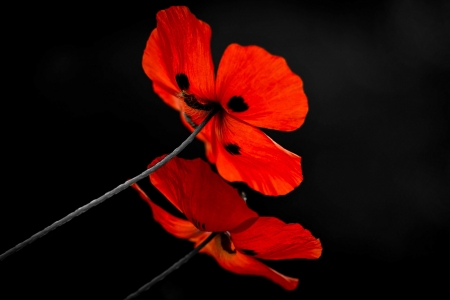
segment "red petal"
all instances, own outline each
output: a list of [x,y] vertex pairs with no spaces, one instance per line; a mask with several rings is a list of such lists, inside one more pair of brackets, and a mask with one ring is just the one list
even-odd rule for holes
[[214,132],[210,134],[212,150],[219,174],[228,181],[240,181],[244,182],[252,188],[266,195],[283,195],[290,192],[299,185],[303,178],[301,170],[301,160],[299,156],[283,148],[258,129],[234,118],[226,113],[222,113],[209,122],[214,122]]
[[321,256],[322,248],[320,241],[313,236],[309,231],[305,229],[299,224],[287,224],[276,218],[270,217],[260,217],[254,224],[247,229],[239,233],[231,234],[232,240],[237,249],[245,254],[249,254],[258,258],[275,260],[299,258],[315,259]]
[[[157,15],[157,27],[152,33],[148,41],[143,57],[143,67],[145,72],[148,76],[159,88],[176,97],[183,89],[201,99],[215,99],[214,69],[210,49],[211,30],[209,25],[199,20],[191,13],[187,7],[180,6],[175,8],[175,6],[168,9],[159,11]],[[189,82],[188,87],[181,88],[177,83],[176,78],[177,74],[182,74],[186,75]],[[176,107],[162,95],[161,96],[171,106]]]
[[174,91],[168,91],[168,89],[166,89],[161,85],[156,82],[153,82],[153,88],[156,94],[160,96],[166,104],[179,111],[183,110],[182,109],[182,103],[179,97],[174,96]]
[[[272,55],[260,47],[254,46],[248,46],[244,47],[236,44],[232,44],[224,51],[218,70],[216,85],[217,96],[223,108],[229,113],[246,122],[255,126],[286,131],[295,130],[303,124],[308,108],[307,99],[304,93],[302,79],[291,71],[282,57]],[[243,102],[239,99],[231,99],[235,97],[241,97]]]
[[147,75],[153,82],[153,86],[156,93],[169,105],[176,109],[180,108],[179,100],[176,96],[180,91],[174,79],[170,77],[170,74],[164,60],[163,53],[160,46],[161,42],[158,30],[154,28],[149,38],[144,52],[142,64],[144,70]]
[[251,275],[262,276],[278,284],[287,290],[294,290],[298,284],[298,279],[285,276],[270,268],[261,262],[247,255],[241,254],[240,252],[230,253],[226,251],[222,248],[222,238],[228,238],[223,234],[219,234],[200,251],[208,254],[215,258],[219,265],[225,269],[231,272],[242,275]]
[[[248,207],[237,191],[220,178],[220,176],[213,172],[208,164],[200,159],[191,160],[187,160],[176,157],[150,175],[151,183],[162,193],[177,207],[181,210],[190,221],[199,229],[203,231],[218,232],[230,231],[237,227],[244,222],[252,218],[256,219],[258,215]],[[161,157],[155,160],[151,165],[162,159]]]
[[191,222],[178,218],[168,213],[160,207],[152,202],[148,196],[145,193],[137,184],[130,185],[138,192],[142,199],[150,205],[155,221],[159,223],[165,230],[178,238],[187,239],[194,239],[202,234]]

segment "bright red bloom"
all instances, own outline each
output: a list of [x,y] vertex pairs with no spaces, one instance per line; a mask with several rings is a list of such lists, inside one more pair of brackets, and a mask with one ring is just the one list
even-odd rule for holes
[[205,142],[207,157],[210,162],[216,164],[219,174],[228,181],[241,181],[246,183],[252,188],[267,195],[283,195],[288,193],[302,182],[301,161],[299,156],[281,147],[256,127],[260,127],[285,131],[295,130],[303,124],[308,108],[307,100],[303,90],[302,80],[290,70],[283,58],[272,55],[260,47],[252,46],[229,45],[223,55],[219,65],[216,80],[214,76],[214,68],[210,48],[211,29],[209,25],[199,20],[185,7],[171,7],[157,13],[157,28],[152,31],[143,56],[143,67],[145,72],[152,81],[155,92],[169,105],[180,111],[183,122],[191,131],[198,125],[213,108],[220,108],[218,112],[202,131],[198,137]]
[[[154,219],[167,231],[177,237],[190,240],[197,246],[208,237],[211,232],[220,232],[200,252],[206,253],[214,257],[220,266],[234,273],[246,275],[256,275],[266,277],[288,290],[294,290],[298,284],[298,279],[285,276],[268,267],[255,258],[275,260],[298,258],[316,259],[321,256],[322,248],[320,241],[313,237],[311,233],[299,224],[286,224],[277,218],[269,217],[260,217],[248,207],[237,191],[220,178],[216,173],[212,172],[209,165],[200,159],[186,160],[176,157],[149,176],[153,185],[166,196],[169,201],[184,214],[188,220],[178,218],[170,214],[152,202],[149,198],[136,184],[132,185],[140,195],[151,207]],[[155,164],[164,157],[154,160],[149,167]]]

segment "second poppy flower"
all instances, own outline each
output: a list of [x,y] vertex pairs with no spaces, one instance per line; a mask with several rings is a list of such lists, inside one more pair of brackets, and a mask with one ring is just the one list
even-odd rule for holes
[[239,181],[244,182],[254,189],[266,195],[283,195],[288,193],[302,182],[301,157],[283,148],[256,127],[288,131],[295,130],[303,124],[308,108],[307,99],[304,93],[302,80],[290,70],[283,58],[272,55],[260,47],[252,46],[229,45],[223,55],[215,79],[210,46],[211,30],[209,25],[199,20],[185,7],[172,7],[157,13],[157,28],[152,31],[143,56],[143,67],[145,72],[152,81],[155,92],[170,106],[180,111],[184,124],[192,131],[212,109],[218,109],[217,113],[198,136],[205,144],[207,157],[210,162],[216,164],[219,174],[228,181]]
[[[200,159],[187,160],[176,157],[150,175],[151,182],[174,206],[186,216],[187,220],[180,219],[170,214],[154,203],[150,199],[136,184],[132,185],[139,193],[142,198],[150,205],[154,218],[165,230],[179,238],[191,240],[197,247],[213,232],[219,233],[200,251],[213,256],[220,266],[227,270],[237,274],[263,276],[288,290],[294,290],[298,284],[298,279],[283,275],[272,269],[257,259],[277,260],[298,258],[317,259],[322,253],[321,242],[299,224],[287,224],[275,217],[261,217],[247,206],[246,202],[241,198],[238,192],[224,181],[216,174],[212,172],[209,165]],[[160,157],[154,160],[149,167],[155,164],[164,157]]]

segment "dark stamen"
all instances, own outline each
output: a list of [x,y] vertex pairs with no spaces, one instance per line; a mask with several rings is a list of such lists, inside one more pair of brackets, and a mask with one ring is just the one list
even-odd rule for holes
[[189,88],[189,81],[187,76],[183,73],[178,73],[180,74],[176,74],[175,78],[178,86],[180,89],[181,90],[188,90]]
[[231,245],[231,241],[229,237],[224,233],[220,233],[221,245],[223,249],[227,252],[231,254],[233,254],[237,251],[234,249],[232,249]]
[[206,104],[202,104],[199,102],[198,101],[194,95],[188,94],[184,92],[183,91],[182,96],[186,104],[190,107],[194,109],[207,111],[211,111],[215,106],[215,104],[211,103]]
[[242,154],[240,152],[240,147],[238,145],[229,143],[224,146],[226,151],[230,153],[232,155],[238,155]]
[[245,103],[243,98],[240,96],[233,96],[229,101],[227,104],[228,108],[229,108],[234,112],[243,112],[247,110],[248,110],[249,106]]

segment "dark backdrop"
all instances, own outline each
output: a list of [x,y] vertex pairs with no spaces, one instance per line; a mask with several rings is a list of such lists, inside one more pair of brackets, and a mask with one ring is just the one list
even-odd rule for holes
[[[301,223],[323,242],[322,258],[316,261],[294,260],[266,262],[281,273],[301,279],[296,291],[288,292],[260,277],[238,276],[221,269],[210,256],[199,255],[147,292],[141,299],[212,299],[230,297],[237,299],[259,299],[269,296],[279,299],[309,299],[320,297],[364,298],[368,295],[399,296],[448,292],[448,251],[450,198],[449,137],[450,5],[445,1],[429,3],[417,0],[394,1],[295,2],[275,1],[265,3],[238,1],[224,4],[149,2],[143,6],[122,2],[101,7],[71,2],[52,6],[43,4],[23,5],[4,31],[3,79],[3,173],[5,177],[0,212],[0,253],[5,251],[43,228],[143,171],[152,159],[177,147],[189,134],[180,121],[179,115],[154,94],[151,83],[142,70],[141,59],[147,38],[154,27],[156,12],[175,4],[187,4],[197,17],[211,25],[213,56],[216,66],[227,44],[258,45],[274,54],[284,57],[293,71],[302,77],[310,108],[304,127],[290,133],[266,131],[282,146],[302,156],[304,182],[285,197],[265,197],[247,189],[249,205],[262,215],[273,215],[285,221]],[[123,299],[193,249],[189,242],[174,238],[153,221],[148,207],[133,190],[127,189],[0,263],[0,299],[44,298],[49,299]],[[204,157],[203,143],[196,141],[182,152],[182,157]],[[139,183],[157,203],[164,205],[164,200],[145,179]]]

